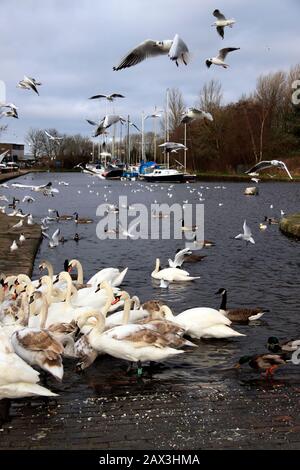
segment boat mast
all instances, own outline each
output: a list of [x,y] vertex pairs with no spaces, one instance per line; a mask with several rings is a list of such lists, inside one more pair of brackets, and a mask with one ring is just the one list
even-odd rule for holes
[[141,158],[144,163],[145,152],[145,150],[144,146],[145,148],[144,135],[144,123],[145,119],[144,110],[142,113],[142,144],[141,142],[142,150],[142,158]]
[[187,150],[186,146],[187,142],[187,125],[188,124],[184,123],[184,147],[185,145],[184,152],[184,173],[186,173],[186,166]]
[[127,123],[127,164],[130,165],[130,117],[128,114]]
[[[169,142],[169,88],[167,88],[166,93],[166,113],[165,118],[166,136],[166,142]],[[164,164],[166,163],[165,159],[167,155],[167,167],[169,170],[169,153],[167,150],[165,153]]]

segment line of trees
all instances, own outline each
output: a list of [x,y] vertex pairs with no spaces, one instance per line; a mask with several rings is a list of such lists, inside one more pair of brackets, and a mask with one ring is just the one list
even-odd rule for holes
[[[214,118],[214,122],[195,121],[188,126],[187,130],[188,164],[191,170],[206,171],[238,172],[252,164],[262,160],[277,159],[300,156],[300,107],[292,104],[292,83],[300,77],[300,64],[286,72],[276,72],[260,76],[257,80],[256,89],[248,95],[242,96],[237,102],[224,105],[222,89],[220,82],[213,80],[203,86],[195,106],[211,113]],[[173,129],[169,140],[183,142],[183,124]]]

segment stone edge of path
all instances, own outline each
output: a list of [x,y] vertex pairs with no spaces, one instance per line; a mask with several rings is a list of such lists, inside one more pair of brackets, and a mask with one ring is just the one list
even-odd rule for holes
[[[24,218],[24,224],[22,228],[18,230],[11,230],[12,226],[22,220],[18,217],[11,217],[4,214],[0,213],[0,272],[2,272],[6,275],[16,275],[22,273],[31,276],[33,268],[35,257],[42,239],[41,227],[37,224],[31,225],[27,225],[27,218]],[[26,171],[24,172],[15,172],[8,174],[0,174],[0,183],[31,172]],[[15,239],[19,247],[17,251],[11,252],[10,247],[13,242]],[[24,243],[21,245],[18,240],[21,233],[23,233],[26,239]]]

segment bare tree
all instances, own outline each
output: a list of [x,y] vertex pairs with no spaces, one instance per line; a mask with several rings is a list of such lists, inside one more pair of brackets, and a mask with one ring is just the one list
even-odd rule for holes
[[223,96],[221,83],[217,80],[212,79],[208,82],[204,84],[199,94],[199,102],[197,103],[201,109],[203,109],[212,113],[217,109],[221,107]]
[[161,127],[165,136],[167,133],[167,126],[168,128],[168,132],[173,132],[180,126],[181,120],[186,108],[184,102],[182,92],[177,88],[173,88],[168,90],[168,115],[165,107],[164,116],[161,121]]
[[272,127],[272,120],[276,114],[280,113],[284,104],[285,90],[285,74],[282,72],[276,72],[276,73],[260,76],[257,81],[256,90],[253,97],[254,100],[259,106],[260,131],[259,148],[259,160],[263,160],[264,144],[264,136],[267,119],[269,120],[269,126]]

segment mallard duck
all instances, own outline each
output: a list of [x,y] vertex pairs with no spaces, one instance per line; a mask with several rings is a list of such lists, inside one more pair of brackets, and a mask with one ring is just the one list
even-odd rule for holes
[[279,222],[279,220],[273,217],[269,217],[265,216],[264,219],[264,221],[268,223],[269,224],[278,224]]
[[250,367],[258,371],[265,371],[265,376],[267,377],[272,376],[277,368],[281,365],[286,364],[287,359],[286,355],[272,354],[260,354],[262,355],[246,356],[241,357],[235,367],[238,368],[242,365],[248,363]]
[[276,337],[269,337],[268,339],[267,346],[270,351],[274,353],[279,353],[283,351],[290,352],[296,351],[296,350],[300,348],[300,339],[296,340],[290,340],[282,342],[279,342],[278,338]]
[[77,212],[74,212],[73,216],[75,216],[75,223],[78,224],[88,224],[93,223],[93,219],[83,218],[79,218],[79,216]]
[[221,287],[216,293],[216,295],[221,294],[222,298],[221,303],[219,310],[221,312],[229,319],[234,322],[246,322],[256,320],[262,317],[268,310],[261,308],[247,308],[227,309],[227,290]]

